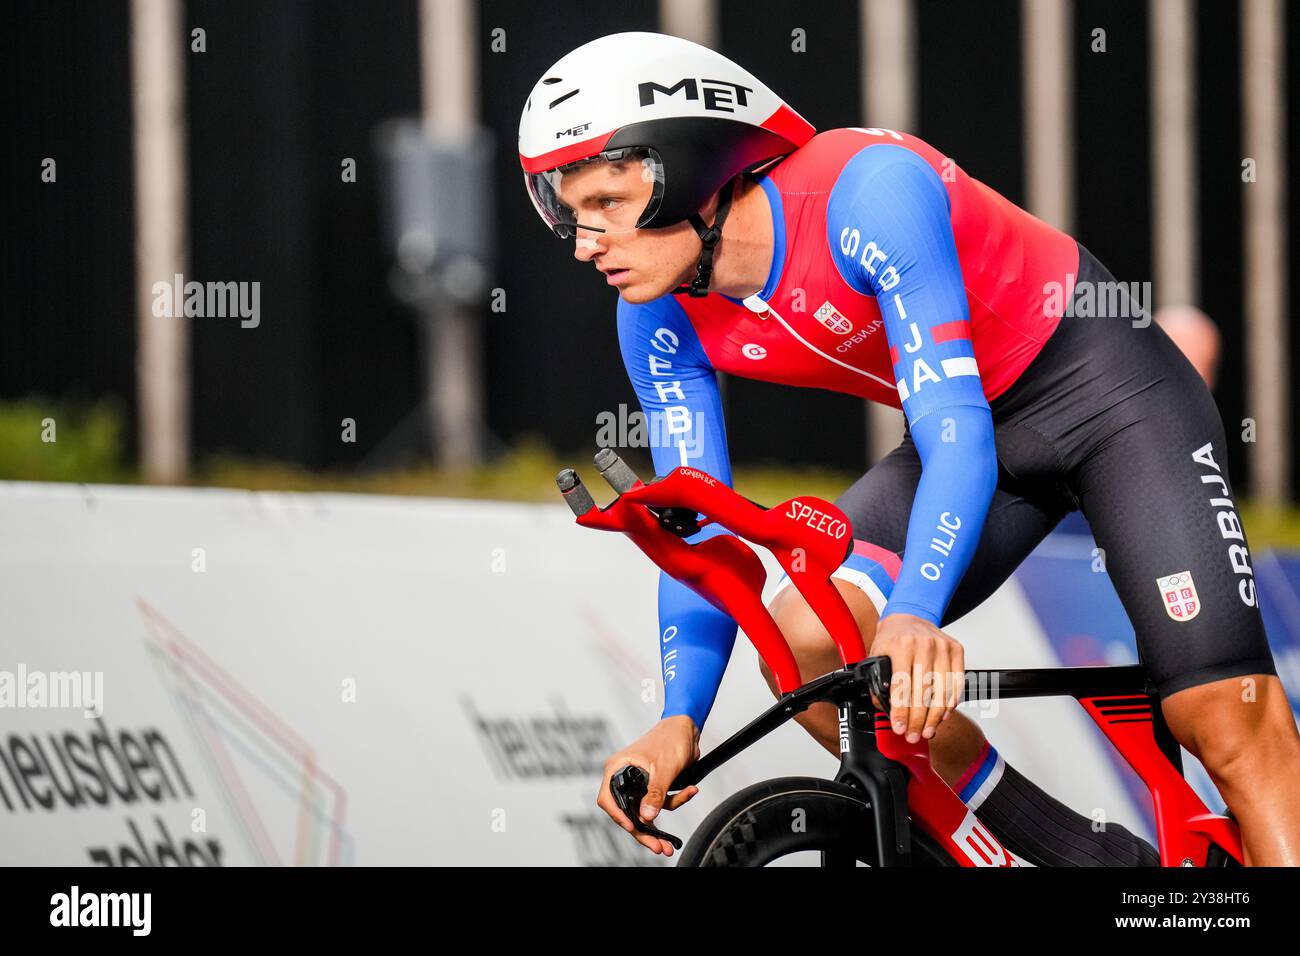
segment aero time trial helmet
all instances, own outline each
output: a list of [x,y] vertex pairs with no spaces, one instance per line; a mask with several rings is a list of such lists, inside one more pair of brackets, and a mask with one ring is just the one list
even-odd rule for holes
[[[687,40],[662,34],[630,32],[605,36],[578,47],[555,63],[534,86],[522,113],[519,130],[519,155],[529,196],[542,219],[562,239],[575,235],[577,227],[609,233],[664,227],[690,220],[702,239],[709,262],[730,202],[730,189],[724,191],[713,230],[705,226],[697,211],[740,173],[754,172],[805,144],[817,131],[755,76],[716,52]],[[577,211],[560,199],[564,174],[598,163],[626,163],[638,162],[644,182],[654,181],[646,207],[607,217],[595,210]]]

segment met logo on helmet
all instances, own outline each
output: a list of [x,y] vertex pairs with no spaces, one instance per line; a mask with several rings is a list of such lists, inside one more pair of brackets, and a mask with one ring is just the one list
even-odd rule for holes
[[591,121],[587,123],[556,132],[556,139],[568,136],[577,136],[582,134],[591,128]]
[[718,80],[684,78],[671,87],[665,87],[651,81],[638,84],[640,106],[644,107],[654,105],[656,91],[671,97],[684,89],[686,100],[699,100],[703,91],[704,109],[716,111],[735,112],[733,107],[737,105],[744,107],[748,105],[746,94],[753,92],[753,88]]

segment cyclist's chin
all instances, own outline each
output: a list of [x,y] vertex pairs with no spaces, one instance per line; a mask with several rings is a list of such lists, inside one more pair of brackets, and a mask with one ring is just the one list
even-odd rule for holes
[[643,304],[659,298],[670,291],[668,287],[660,288],[662,284],[651,280],[643,279],[634,272],[627,282],[619,286],[619,293],[624,302],[631,304]]

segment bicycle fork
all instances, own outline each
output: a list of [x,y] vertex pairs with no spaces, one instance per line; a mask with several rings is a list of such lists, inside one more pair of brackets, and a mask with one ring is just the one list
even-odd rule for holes
[[911,866],[910,820],[908,814],[908,771],[903,765],[881,753],[877,742],[876,729],[877,717],[885,717],[888,733],[887,716],[877,714],[868,694],[838,706],[841,764],[835,782],[855,787],[865,793],[872,809],[879,866]]
[[915,821],[963,867],[1010,867],[1020,865],[938,774],[930,764],[929,741],[923,738],[912,744],[892,730],[887,713],[877,710],[868,694],[838,706],[841,765],[836,781],[861,789],[872,802],[880,866],[911,866],[911,827]]

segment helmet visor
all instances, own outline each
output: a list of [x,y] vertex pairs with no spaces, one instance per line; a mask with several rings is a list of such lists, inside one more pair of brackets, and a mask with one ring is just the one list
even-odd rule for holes
[[662,200],[664,181],[663,163],[655,150],[643,147],[625,147],[604,151],[596,156],[540,173],[524,173],[525,183],[534,206],[545,223],[563,240],[575,236],[578,229],[614,234],[632,232],[652,219]]

